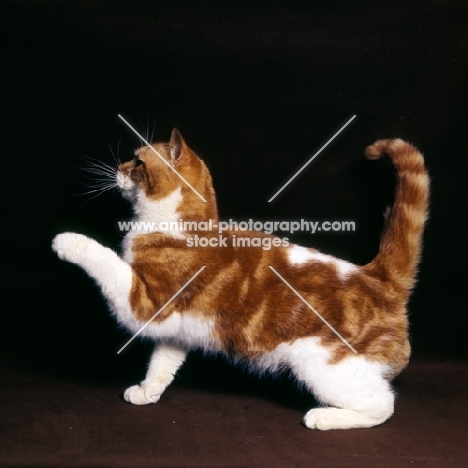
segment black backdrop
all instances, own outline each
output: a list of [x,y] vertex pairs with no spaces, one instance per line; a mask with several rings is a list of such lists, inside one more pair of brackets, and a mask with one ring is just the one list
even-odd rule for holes
[[[394,179],[388,162],[366,162],[362,150],[378,138],[401,137],[414,143],[424,152],[433,181],[431,219],[426,229],[424,254],[418,284],[409,306],[413,347],[416,355],[466,357],[466,138],[467,4],[463,1],[361,2],[261,2],[196,2],[177,0],[152,2],[5,1],[1,4],[2,56],[2,151],[3,273],[2,350],[13,359],[24,359],[42,372],[46,369],[91,377],[138,366],[134,373],[141,375],[148,344],[135,342],[120,357],[115,353],[130,335],[117,329],[94,285],[78,268],[56,260],[49,246],[54,235],[67,229],[87,234],[116,249],[121,238],[116,221],[129,219],[129,207],[118,195],[82,196],[87,180],[80,169],[86,156],[112,163],[111,149],[126,160],[138,142],[117,116],[120,112],[143,133],[154,134],[154,140],[168,140],[172,127],[178,127],[191,147],[203,157],[212,171],[222,218],[277,220],[355,220],[358,229],[354,233],[298,235],[291,239],[360,264],[369,261],[377,251],[385,206],[392,202]],[[354,114],[356,118],[272,204],[266,200]]]

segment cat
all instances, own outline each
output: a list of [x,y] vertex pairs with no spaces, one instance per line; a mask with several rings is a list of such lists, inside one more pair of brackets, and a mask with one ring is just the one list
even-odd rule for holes
[[[261,373],[289,370],[299,383],[315,395],[320,407],[309,410],[302,421],[306,427],[324,430],[374,427],[387,421],[394,412],[394,394],[390,381],[407,366],[410,354],[406,306],[415,281],[422,245],[422,235],[428,213],[429,181],[422,154],[413,146],[400,139],[381,140],[366,148],[365,154],[370,160],[388,155],[397,170],[397,183],[393,207],[388,210],[378,253],[370,263],[359,266],[299,245],[283,245],[267,250],[256,247],[233,247],[230,241],[238,232],[223,232],[228,241],[223,247],[190,247],[187,240],[198,233],[193,231],[128,232],[123,240],[121,256],[92,239],[78,233],[61,233],[54,238],[52,247],[60,259],[79,265],[96,281],[118,322],[134,334],[147,324],[142,334],[156,341],[144,381],[125,390],[124,399],[138,406],[158,401],[191,350],[197,349],[228,356]],[[186,143],[178,130],[173,129],[169,143],[158,143],[138,149],[133,159],[120,165],[115,171],[115,182],[123,196],[132,203],[135,221],[219,221],[214,187],[207,166]],[[242,236],[275,238],[269,234],[243,231]],[[203,231],[200,236],[219,236]],[[198,272],[198,276],[186,284]]]

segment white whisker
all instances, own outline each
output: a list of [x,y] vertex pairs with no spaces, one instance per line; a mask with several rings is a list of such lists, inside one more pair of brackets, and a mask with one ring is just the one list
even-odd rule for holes
[[116,186],[116,184],[112,182],[108,181],[93,180],[91,179],[89,180],[92,182],[88,183],[82,182],[82,184],[86,186],[88,188],[96,188],[96,189],[109,186],[110,187]]
[[118,154],[115,154],[110,143],[109,144],[109,149],[114,161],[117,167],[121,165],[121,161],[119,156],[119,152],[120,144],[122,140],[122,138],[120,138],[119,143],[118,141],[116,152]]
[[[100,191],[100,192],[90,198],[81,204],[80,206],[82,206],[86,204],[96,198],[104,193],[106,191]],[[118,187],[117,187],[112,187],[107,190],[118,189]]]
[[117,172],[116,170],[112,170],[105,168],[91,167],[87,167],[89,168],[83,168],[83,170],[89,173],[97,175],[110,176],[115,176]]
[[103,187],[102,187],[89,190],[86,192],[84,192],[80,195],[85,195],[98,192],[100,194],[106,191],[119,188],[116,186],[109,186],[111,185]]
[[[107,169],[112,172],[116,172],[117,170],[115,167],[101,161],[96,160],[92,158],[87,158],[87,163],[89,167],[93,167],[101,169]],[[84,167],[85,170],[87,170],[87,167]]]
[[[117,167],[90,157],[85,157],[85,165],[81,168],[89,175],[86,177],[87,181],[82,183],[86,188],[86,190],[78,195],[92,195],[84,204],[105,193],[109,193],[120,190],[117,184],[118,165]],[[111,151],[114,161],[117,162],[117,159]]]

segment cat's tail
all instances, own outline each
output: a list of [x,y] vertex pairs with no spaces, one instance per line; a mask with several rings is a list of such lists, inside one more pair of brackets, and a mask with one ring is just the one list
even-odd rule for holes
[[410,291],[414,284],[422,247],[422,237],[425,223],[428,216],[429,190],[429,177],[425,168],[423,155],[413,146],[400,139],[381,140],[366,148],[365,153],[368,159],[377,159],[384,155],[389,156],[397,171],[397,183],[394,204],[387,212],[378,254],[366,268],[382,280],[391,282],[397,287]]

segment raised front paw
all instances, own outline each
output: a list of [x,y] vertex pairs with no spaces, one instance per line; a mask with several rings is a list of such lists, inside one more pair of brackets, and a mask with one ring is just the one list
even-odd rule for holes
[[124,394],[124,398],[126,401],[135,405],[143,405],[152,403],[156,403],[160,398],[161,394],[147,386],[143,384],[141,385],[135,385],[127,389]]
[[83,235],[75,233],[63,233],[58,235],[53,239],[52,248],[57,254],[60,259],[74,263],[78,263],[80,256],[86,255],[86,251],[92,240]]

